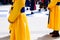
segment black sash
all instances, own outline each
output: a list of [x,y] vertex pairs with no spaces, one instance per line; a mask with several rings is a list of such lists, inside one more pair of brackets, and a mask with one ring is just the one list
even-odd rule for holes
[[60,1],[59,3],[58,1],[56,5],[60,5]]

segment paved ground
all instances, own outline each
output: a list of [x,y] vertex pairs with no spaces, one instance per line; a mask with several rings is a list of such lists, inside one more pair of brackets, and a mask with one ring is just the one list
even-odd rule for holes
[[[46,35],[42,37],[39,37],[36,39],[33,40],[59,40],[60,38],[60,37],[54,38],[53,39],[50,35]],[[0,40],[9,40],[9,36],[2,38],[0,38]]]
[[0,38],[0,40],[9,40],[9,36],[2,38]]
[[54,38],[49,35],[46,35],[42,37],[38,37],[37,40],[60,40],[60,37]]

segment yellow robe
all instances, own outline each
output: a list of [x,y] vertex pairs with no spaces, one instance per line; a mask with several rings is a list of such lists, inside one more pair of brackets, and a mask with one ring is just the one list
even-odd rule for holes
[[48,28],[59,31],[60,29],[60,6],[55,4],[57,4],[57,2],[60,2],[60,0],[51,0],[50,5],[49,3],[48,7],[50,10],[50,18],[48,26]]
[[9,29],[11,30],[10,39],[11,40],[30,40],[30,36],[28,26],[27,17],[26,19],[26,14],[21,12],[21,10],[24,6],[25,8],[25,0],[16,0],[13,5],[13,7],[12,5],[13,9],[11,9],[10,14],[8,18],[8,19],[10,23]]

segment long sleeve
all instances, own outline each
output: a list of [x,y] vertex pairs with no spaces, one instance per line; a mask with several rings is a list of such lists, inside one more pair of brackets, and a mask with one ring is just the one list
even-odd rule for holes
[[13,3],[13,8],[10,12],[9,18],[7,19],[11,22],[14,22],[19,15],[21,15],[21,10],[25,5],[25,1],[23,0],[18,0],[20,1],[15,1],[14,5]]
[[50,5],[49,3],[48,8],[52,8],[57,4],[58,0],[51,0]]

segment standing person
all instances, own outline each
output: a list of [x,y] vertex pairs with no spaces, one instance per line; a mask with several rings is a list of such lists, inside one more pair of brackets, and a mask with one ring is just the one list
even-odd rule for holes
[[25,6],[27,7],[27,11],[29,6],[30,8],[30,0],[26,0]]
[[8,0],[1,0],[2,4],[8,4]]
[[53,29],[53,30],[54,31],[49,34],[53,36],[51,37],[59,37],[60,24],[60,0],[51,0],[48,6],[48,8],[50,11],[49,21],[48,28]]
[[47,7],[48,7],[49,0],[44,0],[44,7],[45,11],[47,11]]
[[10,27],[9,28],[11,31],[10,36],[10,40],[30,40],[30,36],[28,28],[28,24],[26,16],[27,15],[23,12],[25,12],[25,7],[24,9],[25,5],[25,0],[16,0],[12,6],[10,12],[10,16],[9,14],[8,20],[10,23]]
[[31,4],[30,9],[32,11],[31,14],[35,14],[33,12],[33,10],[36,10],[36,4],[35,0],[31,0]]
[[40,12],[42,7],[43,9],[44,7],[44,0],[39,0],[39,9],[40,7],[39,12]]
[[44,8],[45,11],[47,11],[47,7],[48,7],[49,0],[40,0],[40,4],[39,2],[40,6],[39,9],[40,7],[39,11],[41,11],[41,8]]
[[26,7],[30,7],[30,1],[28,0],[26,0]]

